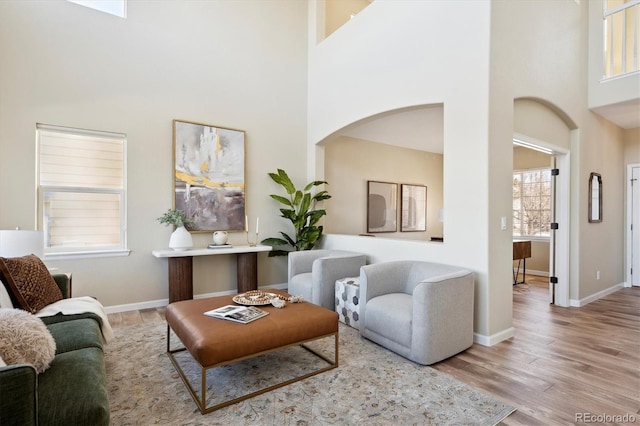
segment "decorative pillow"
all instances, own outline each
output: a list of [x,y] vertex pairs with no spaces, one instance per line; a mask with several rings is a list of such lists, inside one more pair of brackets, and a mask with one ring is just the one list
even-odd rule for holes
[[56,347],[54,339],[42,320],[27,312],[19,309],[0,309],[0,356],[7,365],[24,363],[33,365],[38,373],[44,372],[54,358]]
[[21,308],[33,313],[52,303],[62,299],[62,294],[55,281],[42,261],[35,255],[31,254],[26,256],[15,258],[4,258],[0,257],[0,279],[7,284]]

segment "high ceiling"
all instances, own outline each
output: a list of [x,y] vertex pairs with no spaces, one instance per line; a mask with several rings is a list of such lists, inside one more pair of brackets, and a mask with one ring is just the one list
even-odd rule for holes
[[627,102],[609,105],[593,109],[593,111],[615,124],[624,129],[630,129],[640,127],[640,98]]
[[406,148],[443,154],[443,105],[432,105],[390,112],[366,119],[347,127],[341,131],[340,135]]

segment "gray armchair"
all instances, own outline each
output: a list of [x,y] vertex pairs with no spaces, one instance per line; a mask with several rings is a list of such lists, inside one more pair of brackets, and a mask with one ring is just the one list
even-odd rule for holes
[[362,267],[360,275],[360,329],[361,335],[419,364],[429,365],[454,355],[470,347],[473,343],[474,277],[472,272],[458,267],[428,262],[412,261],[395,261],[369,265]]
[[335,280],[343,278],[360,276],[360,267],[366,265],[366,255],[359,253],[336,250],[309,250],[288,253],[288,292],[293,295],[301,295],[307,301],[331,310],[335,310]]

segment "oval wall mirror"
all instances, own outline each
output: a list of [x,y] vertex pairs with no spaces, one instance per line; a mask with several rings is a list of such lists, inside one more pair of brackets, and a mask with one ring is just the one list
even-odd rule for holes
[[588,218],[589,222],[592,223],[602,222],[602,179],[600,174],[591,172],[589,180],[589,195]]

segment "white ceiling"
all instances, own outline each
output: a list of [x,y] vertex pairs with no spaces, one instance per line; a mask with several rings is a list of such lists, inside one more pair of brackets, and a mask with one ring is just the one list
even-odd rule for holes
[[341,135],[401,147],[443,154],[443,105],[432,105],[390,112],[366,119],[348,126],[338,133]]
[[640,99],[636,99],[631,101],[595,108],[594,107],[593,111],[615,124],[624,129],[630,129],[640,127]]

